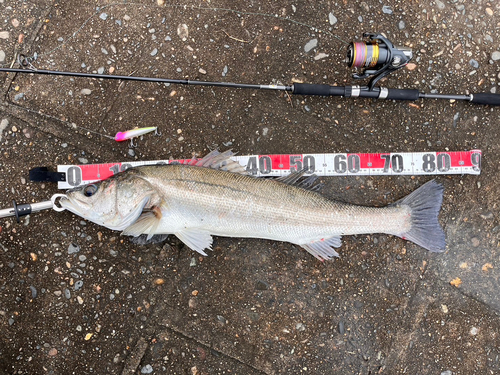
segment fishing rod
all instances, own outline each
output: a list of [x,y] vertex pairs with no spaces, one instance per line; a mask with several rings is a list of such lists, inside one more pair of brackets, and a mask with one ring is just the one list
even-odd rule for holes
[[252,89],[273,90],[290,92],[297,95],[336,96],[350,98],[363,97],[377,99],[388,99],[414,101],[420,99],[435,99],[462,100],[477,104],[500,106],[500,94],[488,93],[477,93],[466,95],[430,93],[420,92],[416,89],[397,89],[374,86],[380,79],[407,65],[413,56],[412,49],[395,45],[382,35],[373,33],[366,33],[362,35],[370,40],[365,42],[350,42],[345,62],[352,68],[358,68],[362,72],[353,74],[353,79],[365,79],[371,77],[368,85],[364,86],[355,85],[351,86],[335,86],[324,84],[295,83],[291,85],[270,85],[224,82],[217,82],[183,79],[174,79],[136,76],[109,75],[92,73],[70,72],[38,69],[33,66],[25,56],[20,56],[19,63],[22,68],[0,68],[0,72],[25,73],[89,78],[176,84]]

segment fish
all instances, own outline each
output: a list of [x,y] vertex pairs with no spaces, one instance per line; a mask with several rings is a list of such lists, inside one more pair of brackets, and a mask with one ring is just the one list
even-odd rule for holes
[[335,249],[341,247],[341,236],[380,233],[397,236],[410,241],[432,252],[443,252],[446,247],[445,235],[439,223],[439,214],[442,203],[444,187],[432,179],[402,199],[383,207],[360,206],[334,200],[324,196],[315,189],[315,175],[303,177],[307,171],[296,172],[280,178],[257,178],[248,174],[243,166],[231,159],[232,151],[221,152],[214,150],[202,159],[192,159],[188,164],[147,165],[131,168],[102,181],[90,184],[69,191],[59,200],[61,207],[89,221],[129,236],[137,237],[145,234],[149,240],[155,235],[174,234],[187,246],[202,255],[212,248],[213,236],[266,239],[287,242],[300,246],[319,260],[326,260],[340,256]]

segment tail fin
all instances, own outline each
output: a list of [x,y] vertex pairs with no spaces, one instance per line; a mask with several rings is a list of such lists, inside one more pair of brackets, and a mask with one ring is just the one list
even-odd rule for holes
[[414,191],[404,198],[393,204],[401,206],[405,205],[410,207],[411,211],[411,227],[408,232],[400,234],[399,236],[415,243],[432,252],[440,252],[444,251],[446,246],[445,235],[438,221],[438,215],[441,207],[443,196],[443,186],[435,181],[431,180]]

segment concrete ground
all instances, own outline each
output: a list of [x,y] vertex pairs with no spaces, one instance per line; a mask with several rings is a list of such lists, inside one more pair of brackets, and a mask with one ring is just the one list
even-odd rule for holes
[[[40,202],[59,192],[55,184],[29,182],[28,170],[39,166],[173,158],[203,155],[216,146],[244,154],[470,150],[483,150],[482,174],[437,177],[446,189],[440,219],[447,236],[447,251],[436,255],[409,242],[386,235],[344,236],[339,259],[321,263],[293,244],[254,239],[215,238],[214,251],[202,258],[171,236],[165,243],[142,245],[66,212],[45,211],[16,222],[13,218],[0,219],[0,373],[11,374],[429,374],[495,374],[500,372],[499,223],[499,109],[458,101],[422,99],[415,102],[290,96],[278,91],[247,90],[1,73],[0,126],[0,208],[10,208],[14,198],[19,202]],[[351,70],[344,65],[346,42],[362,39],[363,31],[384,33],[392,42],[413,48],[413,64],[384,80],[383,86],[441,93],[496,92],[499,84],[500,3],[485,0],[333,1],[162,1],[124,2],[100,1],[0,0],[0,59],[4,67],[10,66],[18,52],[37,59],[32,62],[35,68],[83,72],[265,84],[301,82],[351,85]],[[384,205],[404,196],[431,178],[403,176],[395,177],[322,177],[324,195],[362,205]],[[135,150],[104,136],[135,127],[158,126],[162,136],[145,135]],[[305,45],[317,38],[317,46],[306,52]]]

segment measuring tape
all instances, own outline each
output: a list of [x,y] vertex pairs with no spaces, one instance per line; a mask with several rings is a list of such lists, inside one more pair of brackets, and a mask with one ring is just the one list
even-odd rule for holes
[[[304,169],[319,176],[379,176],[412,175],[480,174],[482,150],[470,150],[472,151],[443,152],[391,153],[339,153],[317,154],[281,154],[232,156],[231,159],[246,167],[248,173],[256,177],[279,177]],[[135,161],[130,162],[80,165],[58,165],[58,171],[64,177],[58,183],[58,189],[68,189],[106,179],[129,168],[147,165],[160,165],[186,163],[189,159],[181,159],[177,160]]]

